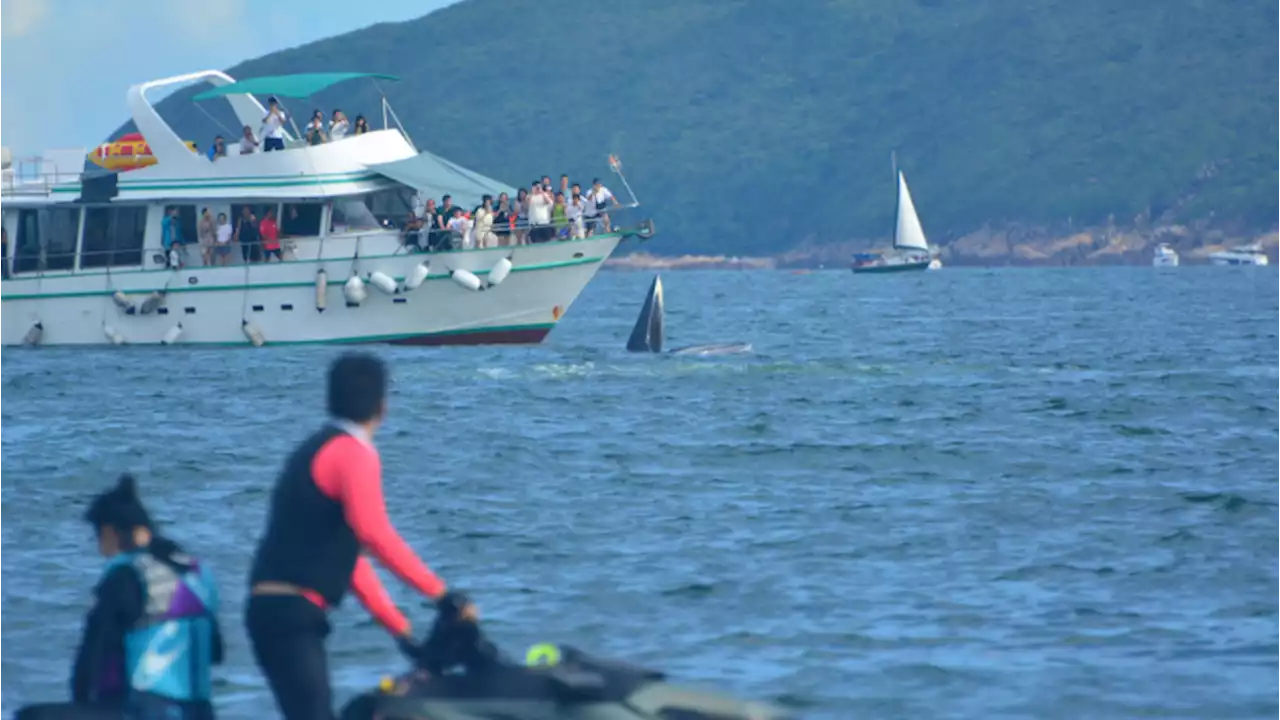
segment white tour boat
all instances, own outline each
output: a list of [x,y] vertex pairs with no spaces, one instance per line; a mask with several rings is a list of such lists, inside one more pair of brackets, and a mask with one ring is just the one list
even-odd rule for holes
[[1212,265],[1236,265],[1265,266],[1269,265],[1269,259],[1259,244],[1254,244],[1212,253],[1208,257]]
[[[401,232],[386,220],[406,217],[415,196],[440,198],[446,193],[469,212],[484,194],[515,193],[515,189],[416,148],[383,97],[383,129],[309,146],[297,131],[286,134],[284,150],[238,155],[239,132],[228,136],[228,155],[212,161],[183,141],[158,113],[146,95],[162,88],[203,80],[215,86],[195,99],[226,98],[242,127],[259,128],[266,112],[253,93],[283,98],[305,98],[338,82],[359,77],[388,78],[354,73],[319,73],[236,80],[216,70],[145,82],[127,90],[127,104],[140,135],[138,152],[149,156],[125,172],[84,173],[85,150],[37,164],[33,175],[6,156],[2,191],[5,244],[0,341],[4,345],[178,344],[221,345],[374,342],[427,345],[539,342],[548,334],[625,236],[651,236],[651,221],[624,232],[610,227],[583,239],[435,252],[409,252]],[[246,207],[260,218],[270,208],[281,219],[283,262],[244,262],[238,247],[231,250],[230,264],[204,264],[196,242],[196,214],[205,209],[237,219]],[[186,245],[186,260],[172,268],[162,247],[162,220],[174,208]]]
[[942,267],[940,260],[933,258],[903,174],[897,170],[898,190],[897,213],[893,249],[890,253],[855,253],[852,267],[853,273],[885,273],[928,270],[936,270]]
[[1166,243],[1161,243],[1156,248],[1154,252],[1152,263],[1154,267],[1177,267],[1180,261],[1178,253],[1172,247]]

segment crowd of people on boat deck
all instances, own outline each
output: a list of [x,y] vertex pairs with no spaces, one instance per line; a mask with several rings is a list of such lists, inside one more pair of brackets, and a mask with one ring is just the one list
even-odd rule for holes
[[505,191],[497,196],[483,195],[480,204],[469,211],[455,204],[448,193],[439,200],[417,198],[402,228],[405,247],[424,252],[502,247],[584,238],[612,230],[607,209],[619,206],[617,199],[597,177],[585,192],[579,183],[571,183],[568,174],[560,177],[560,190],[553,190],[551,176],[544,176],[526,189],[521,188],[513,200]]
[[[243,263],[279,261],[284,261],[280,227],[274,207],[267,206],[260,220],[251,206],[243,206],[239,217],[234,220],[229,219],[227,213],[220,212],[215,216],[208,207],[202,208],[197,223],[198,248],[203,266],[228,265],[232,259],[233,244],[238,245]],[[183,235],[178,206],[167,207],[161,223],[161,240],[168,268],[178,268],[188,265],[191,259],[188,249],[189,243]]]
[[[285,149],[287,113],[273,96],[268,101],[268,110],[256,135],[250,124],[243,126],[241,137],[238,142],[238,154],[243,155]],[[336,108],[327,122],[322,112],[317,108],[303,131],[307,145],[316,145],[339,140],[349,135],[359,135],[369,132],[368,120],[362,115],[357,115],[354,122],[349,120],[342,110]],[[211,162],[228,155],[227,139],[217,134],[206,156]]]

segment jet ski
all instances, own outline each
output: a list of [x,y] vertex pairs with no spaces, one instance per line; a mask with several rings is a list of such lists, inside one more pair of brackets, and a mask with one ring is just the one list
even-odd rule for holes
[[764,703],[740,700],[729,696],[670,684],[663,673],[627,663],[594,657],[568,645],[538,644],[529,649],[524,666],[502,659],[466,668],[464,672],[439,674],[420,669],[384,679],[380,687],[355,698],[342,708],[341,720],[611,720],[798,720],[792,712]]

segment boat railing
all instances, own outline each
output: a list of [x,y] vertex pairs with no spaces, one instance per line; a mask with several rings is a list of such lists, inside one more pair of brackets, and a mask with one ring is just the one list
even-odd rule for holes
[[[47,274],[62,276],[79,272],[115,271],[144,269],[161,270],[166,266],[165,253],[159,249],[139,247],[132,248],[54,252],[45,248],[38,254],[22,254],[5,258],[5,277],[40,278]],[[319,257],[325,242],[354,243],[360,250],[351,256],[362,255],[369,250],[361,247],[367,241],[396,239],[396,244],[389,254],[409,252],[405,229],[395,226],[376,228],[334,229],[326,236],[282,236],[280,241],[291,260],[315,262],[345,259],[346,255]],[[207,266],[202,262],[201,247],[194,237],[181,244],[180,254],[186,268],[218,267],[217,261]],[[230,260],[226,267],[263,264],[258,260],[244,260],[243,245],[237,240],[231,244]],[[523,238],[523,245],[530,244],[527,234],[530,230],[540,227],[526,223],[505,226],[509,233],[492,232],[496,235],[517,236]],[[430,254],[451,251],[442,249],[429,250],[428,229],[423,228],[419,240],[421,253]],[[569,226],[553,224],[558,233],[546,243],[567,241],[577,239],[570,229],[567,238],[563,232]],[[593,234],[601,234],[620,231],[616,226]],[[441,235],[458,235],[454,230],[440,230]],[[634,205],[620,205],[609,210],[628,209]],[[519,247],[510,242],[493,247]],[[314,251],[298,253],[299,249],[313,247]],[[13,272],[9,273],[8,264],[11,260]]]
[[3,169],[0,179],[0,197],[45,196],[50,194],[54,186],[77,182],[82,174],[82,167],[72,170],[60,167],[51,160],[36,156],[18,159],[14,164]]

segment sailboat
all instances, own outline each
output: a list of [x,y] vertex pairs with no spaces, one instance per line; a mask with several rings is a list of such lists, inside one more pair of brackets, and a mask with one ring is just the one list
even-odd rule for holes
[[897,170],[898,192],[897,214],[893,250],[884,254],[874,253],[854,254],[853,273],[883,273],[937,269],[941,267],[941,261],[931,257],[929,246],[916,211],[903,173]]

